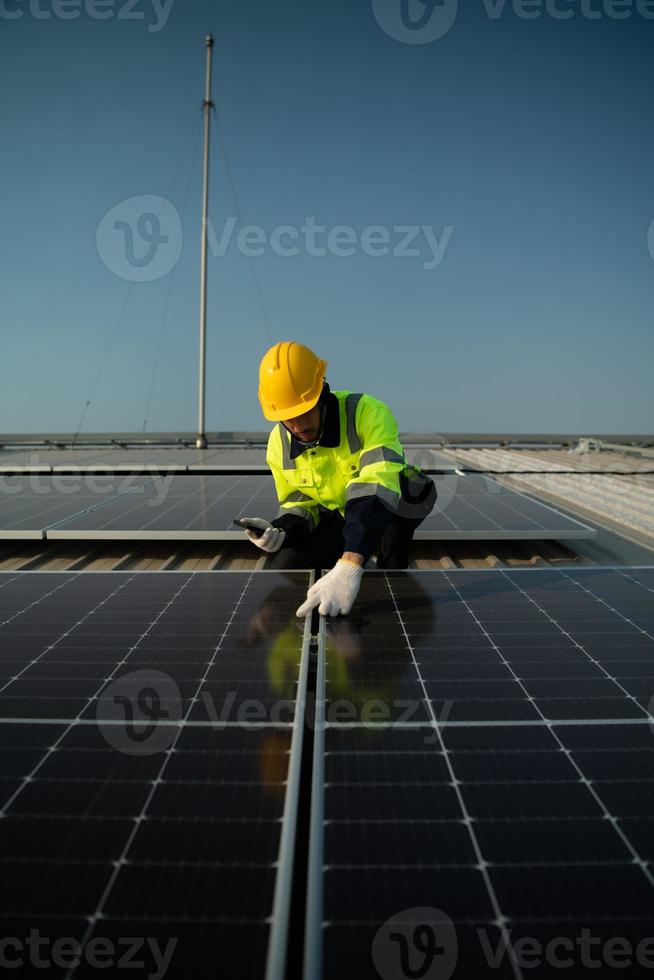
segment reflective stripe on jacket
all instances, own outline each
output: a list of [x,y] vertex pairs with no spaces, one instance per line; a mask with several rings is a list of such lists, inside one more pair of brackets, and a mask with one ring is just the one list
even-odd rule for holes
[[333,448],[319,445],[305,450],[295,459],[291,459],[291,434],[280,422],[272,431],[268,440],[267,462],[272,472],[280,505],[279,515],[290,514],[304,518],[312,528],[318,521],[320,507],[339,511],[343,516],[347,502],[376,496],[390,512],[401,512],[402,494],[400,475],[406,472],[408,478],[416,478],[415,468],[407,466],[399,438],[397,424],[389,408],[376,398],[366,394],[337,391],[332,393],[339,403],[340,444]]

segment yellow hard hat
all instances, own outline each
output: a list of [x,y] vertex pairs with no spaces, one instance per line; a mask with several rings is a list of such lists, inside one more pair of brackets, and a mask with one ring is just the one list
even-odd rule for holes
[[299,343],[293,341],[278,343],[269,349],[264,356],[260,364],[258,394],[264,417],[270,421],[280,421],[293,418],[303,414],[315,406],[319,399],[323,388],[323,381],[327,362],[320,359],[307,347]]

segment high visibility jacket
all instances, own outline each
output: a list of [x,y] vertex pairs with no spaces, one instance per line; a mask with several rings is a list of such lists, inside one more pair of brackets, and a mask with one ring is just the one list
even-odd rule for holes
[[[395,515],[421,520],[431,508],[435,498],[416,503],[422,492],[434,487],[432,481],[416,468],[407,465],[396,422],[388,406],[370,395],[337,390],[328,396],[332,400],[327,409],[330,431],[325,439],[325,429],[319,445],[293,453],[298,444],[280,422],[270,433],[266,458],[272,472],[280,505],[278,519],[290,514],[304,521],[308,529],[314,529],[320,518],[321,509],[338,510],[347,519],[349,513],[360,509],[359,504],[375,505],[379,525],[379,512],[385,513],[387,523]],[[367,558],[371,547],[365,547],[346,534],[346,550],[361,551]],[[278,526],[288,527],[288,522],[277,520]]]

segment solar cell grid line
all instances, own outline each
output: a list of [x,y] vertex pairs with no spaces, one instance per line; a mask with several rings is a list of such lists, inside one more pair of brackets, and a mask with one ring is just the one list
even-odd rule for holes
[[[51,643],[46,646],[40,654],[33,659],[28,660],[23,667],[4,683],[0,685],[0,699],[6,689],[12,686],[23,674],[32,669],[41,659],[49,653],[78,626],[88,618],[94,615],[106,602],[120,591],[134,577],[131,575],[117,586],[116,590],[105,597],[80,620],[72,622],[69,629],[64,631]],[[28,613],[31,608],[57,593],[61,589],[75,580],[74,576],[66,578],[61,584],[56,586],[51,590],[40,596],[28,605],[12,615],[9,619],[0,622],[0,630],[19,616]]]
[[[444,755],[449,777],[454,787],[458,802],[474,851],[478,867],[481,872],[495,918],[494,923],[499,929],[505,943],[510,943],[510,933],[507,927],[508,921],[501,909],[494,885],[490,877],[487,863],[484,858],[466,803],[461,790],[459,781],[456,777],[449,754],[444,743],[438,719],[436,715],[417,661],[393,591],[387,574],[386,579],[396,613],[399,619],[404,637],[411,654],[412,659],[424,697],[430,712],[430,719],[439,740],[439,744]],[[516,962],[511,963],[516,980],[522,980],[524,974]]]
[[[89,942],[102,915],[112,890],[123,865],[127,862],[127,856],[136,836],[140,824],[146,817],[147,812],[158,785],[164,774],[170,759],[170,750],[165,755],[151,788],[144,801],[140,812],[135,819],[133,828],[126,841],[119,858],[114,864],[114,868],[95,908],[92,914],[87,917],[88,924],[82,938],[82,946]],[[232,614],[232,619],[236,612],[249,583],[249,579],[245,585]],[[66,980],[71,980],[77,973],[77,968],[73,967],[65,974]],[[169,749],[174,751],[181,729],[180,727]],[[191,579],[187,579],[182,584],[176,595],[180,593]],[[190,705],[187,709],[187,715],[191,710]]]
[[[522,503],[521,497],[517,493],[515,498],[501,495],[489,497],[493,502],[499,505],[503,509],[509,510],[513,514],[523,518],[525,510],[515,505],[519,502]],[[484,481],[484,492],[500,494],[500,491],[495,489],[502,486],[495,481],[491,481],[486,477],[476,478]],[[483,512],[473,504],[474,494],[467,497],[466,502],[483,516]],[[547,530],[547,526],[540,521],[536,517],[532,517],[533,522],[543,530]],[[473,481],[474,488],[475,475],[467,475],[466,480]],[[486,514],[490,520],[494,520],[490,514]],[[502,528],[502,523],[497,525]]]
[[136,501],[118,499],[99,514],[84,514],[47,529],[47,538],[104,538],[125,537],[143,539],[182,539],[199,538],[242,539],[243,531],[225,530],[231,527],[233,518],[253,507],[259,516],[273,517],[277,510],[276,498],[267,495],[268,490],[273,493],[272,482],[269,477],[246,475],[222,476],[194,475],[196,476],[154,478],[146,492],[146,496]]
[[[289,771],[289,783],[292,782],[291,795],[286,797],[285,820],[280,847],[280,863],[274,901],[277,928],[272,932],[266,976],[267,980],[282,980],[285,966],[286,933],[288,922],[292,868],[291,853],[297,804],[299,771],[295,762],[295,772],[293,780]],[[92,916],[82,942],[90,940],[106,906],[122,865],[127,861],[127,856],[137,834],[139,822],[144,820],[158,784],[163,777],[179,737],[180,727],[178,733],[165,757],[156,779],[137,819],[120,857]],[[303,711],[294,718],[294,740],[291,751],[295,748],[294,760],[298,758],[298,734],[303,723]],[[196,692],[197,696],[228,631],[227,629],[222,636]],[[252,578],[250,574],[228,623],[228,628],[234,618]],[[300,682],[306,687],[307,656],[305,654]],[[78,972],[73,968],[66,975],[66,980],[70,980]],[[305,622],[305,639],[307,647],[309,624]],[[192,708],[188,707],[186,717],[190,715]],[[301,703],[305,695],[301,694]]]
[[540,529],[547,537],[556,531],[571,536],[578,532],[581,537],[594,533],[587,526],[550,505],[526,494],[503,486],[487,476],[479,474],[442,475],[436,482],[440,501],[421,527],[418,534],[437,529],[445,531],[444,521],[451,530],[485,532],[486,536],[494,537],[496,533],[505,536],[511,531],[518,536],[529,533],[532,537]]
[[[106,853],[111,841],[106,837],[106,845],[84,831],[94,823],[112,828],[112,858],[118,862],[123,851],[115,849],[119,843],[123,846],[125,842],[125,835],[122,830],[127,824],[132,831],[131,821],[136,818],[129,816],[131,807],[127,799],[132,798],[139,808],[145,799],[144,794],[131,788],[127,797],[125,794],[130,785],[136,788],[141,786],[150,791],[147,798],[152,801],[154,789],[155,801],[146,820],[136,820],[136,834],[129,837],[135,840],[134,850],[126,861],[120,864],[119,868],[123,873],[123,880],[118,876],[118,886],[109,896],[109,903],[106,916],[99,920],[98,928],[105,934],[108,930],[112,936],[125,935],[125,923],[129,922],[130,904],[134,914],[132,894],[135,886],[138,891],[138,883],[134,882],[126,892],[126,881],[136,868],[141,868],[141,874],[153,882],[158,876],[159,888],[163,895],[159,902],[169,902],[169,911],[179,913],[180,905],[193,877],[197,878],[195,889],[200,893],[199,897],[194,899],[191,893],[187,894],[186,900],[189,905],[185,919],[179,921],[178,925],[183,926],[183,934],[186,945],[186,953],[189,954],[189,947],[196,939],[199,944],[204,943],[204,948],[215,946],[216,938],[216,930],[221,931],[225,942],[228,936],[239,934],[239,913],[242,917],[243,911],[239,912],[239,901],[242,907],[244,890],[241,886],[242,894],[238,894],[234,877],[237,873],[238,868],[244,868],[241,872],[241,881],[247,881],[259,874],[261,897],[257,897],[257,902],[265,901],[269,890],[275,903],[273,914],[274,922],[280,922],[285,912],[285,902],[287,907],[290,876],[290,869],[287,865],[290,857],[288,840],[292,838],[292,829],[286,829],[295,817],[294,808],[296,807],[299,772],[297,768],[297,752],[291,752],[291,763],[287,766],[285,761],[288,751],[277,747],[271,756],[272,746],[265,747],[271,737],[279,739],[283,735],[282,741],[286,741],[284,733],[287,729],[296,742],[298,737],[295,732],[299,730],[301,723],[300,716],[296,713],[293,722],[275,725],[265,721],[264,725],[265,731],[257,732],[257,726],[250,727],[246,724],[238,723],[241,732],[235,730],[237,723],[232,727],[214,725],[213,721],[197,722],[190,722],[188,726],[183,725],[183,717],[178,724],[171,726],[175,737],[176,750],[167,753],[167,772],[175,779],[187,780],[187,782],[174,782],[168,777],[162,781],[159,776],[155,781],[124,783],[125,790],[121,789],[121,782],[113,782],[114,804],[117,798],[120,806],[117,810],[115,805],[107,807],[103,804],[94,806],[94,810],[90,813],[83,802],[84,809],[80,809],[79,802],[74,802],[71,810],[64,801],[64,806],[55,807],[50,815],[49,827],[54,828],[52,833],[62,834],[63,830],[58,829],[66,822],[72,822],[82,840],[94,839],[99,852],[105,855],[101,860],[106,862]],[[239,581],[246,586],[240,590],[239,602],[242,607],[242,616],[248,617],[258,614],[261,601],[266,601],[273,611],[268,610],[268,626],[277,626],[289,610],[293,617],[293,636],[298,638],[285,641],[286,651],[297,663],[297,682],[293,685],[297,689],[297,684],[306,683],[306,654],[308,625],[304,623],[304,634],[300,634],[295,626],[296,618],[293,611],[305,590],[310,577],[303,573],[289,573],[282,575],[273,572],[263,573],[253,577],[251,573],[229,573],[223,572],[209,575],[190,573],[177,573],[174,584],[167,576],[154,574],[130,575],[123,573],[109,573],[97,576],[83,576],[80,572],[71,578],[86,590],[92,587],[92,583],[109,582],[116,584],[124,583],[127,578],[135,578],[145,584],[139,591],[148,590],[147,582],[157,586],[152,596],[162,589],[169,595],[172,589],[176,592],[168,604],[170,611],[168,618],[175,628],[185,628],[190,614],[194,613],[196,606],[200,611],[212,597],[222,594],[222,589],[217,583],[222,582],[229,591],[234,583]],[[99,741],[102,748],[103,738],[96,734],[98,730],[97,722],[92,728],[90,719],[69,726],[58,724],[48,724],[48,730],[53,733],[48,742],[47,758],[43,763],[43,769],[47,770],[47,774],[40,781],[41,787],[50,785],[56,787],[59,780],[74,779],[83,781],[77,785],[84,786],[84,780],[93,779],[113,779],[118,777],[122,780],[142,779],[143,773],[139,776],[137,771],[131,777],[129,773],[134,769],[134,760],[126,758],[112,749],[108,753],[106,742],[103,751],[99,752],[94,740]],[[204,925],[199,917],[200,911],[198,904],[202,897],[209,898],[206,894],[207,880],[214,880],[218,873],[230,879],[232,883],[233,901],[235,901],[233,925],[221,925],[215,921],[221,909],[208,907],[208,925]],[[237,663],[239,655],[243,660],[243,654],[238,651],[251,649],[251,647],[241,648],[238,632],[234,642],[230,640],[231,630],[219,626],[219,621],[210,610],[208,618],[204,617],[208,628],[214,631],[219,628],[219,641],[196,681],[196,689],[202,687],[204,678],[208,678],[213,666],[217,666],[221,658],[218,654],[225,650],[227,667]],[[51,794],[46,793],[46,799],[36,797],[32,794],[29,806],[20,806],[20,797],[17,804],[14,796],[15,804],[0,823],[0,848],[2,848],[2,856],[8,856],[1,832],[2,828],[14,835],[19,832],[19,828],[27,823],[34,825],[34,821],[38,819],[38,814],[33,812],[35,804],[46,808],[43,812],[47,812],[48,805],[47,800],[51,798]],[[205,801],[204,811],[197,813],[192,809],[195,805],[193,799],[198,800],[198,795],[190,791],[206,785],[208,792],[212,787],[224,800],[224,805],[227,809],[221,815],[211,803],[211,793],[205,792],[205,800],[209,802],[209,809]],[[77,928],[80,922],[79,915],[81,909],[77,906],[66,905],[66,888],[64,887],[62,897],[65,902],[50,905],[50,908],[62,906],[60,915],[55,915],[54,924],[63,922],[66,915],[75,920],[71,926]],[[153,914],[153,902],[156,906],[156,900],[151,898],[149,912],[150,916],[149,927],[151,926],[155,934],[162,935],[170,935],[171,927],[165,925],[165,917],[157,916],[156,910]],[[17,853],[30,853],[35,861],[41,835],[30,834],[28,841],[23,833],[21,840],[21,849]],[[280,805],[276,802],[265,803],[265,797],[275,789],[275,794],[279,796],[276,787],[283,793],[284,813],[280,812],[282,826],[280,835],[273,829],[280,818],[274,816]],[[248,929],[262,935],[258,937],[265,943],[270,931],[267,921],[269,909],[256,923],[250,923]],[[240,748],[232,760],[222,750],[225,745],[233,744],[233,738],[245,740],[253,751],[245,753]],[[269,770],[272,761],[278,758],[280,763],[276,762],[271,773],[265,780],[272,778],[269,790],[263,791],[264,778],[255,771],[264,761],[267,756],[265,764]],[[248,962],[243,968],[242,975],[263,976],[263,963],[261,963],[261,970],[257,972],[254,953],[250,951]],[[238,606],[230,605],[227,597],[227,604],[223,603],[228,612],[227,618],[233,627],[238,631]],[[72,879],[70,887],[74,893],[77,888],[78,899],[82,900],[85,894],[90,894],[88,884],[81,893],[82,884],[71,871]],[[22,730],[33,741],[39,741],[34,732],[39,732],[39,725],[21,725],[18,731]],[[52,850],[56,842],[63,847],[66,839],[49,842],[48,858],[60,860],[61,856]],[[179,885],[182,898],[177,898],[171,890],[171,886],[175,881],[175,868],[181,877]],[[245,762],[247,762],[245,774],[247,778],[245,782],[234,779],[235,773],[233,769],[235,762],[238,771],[242,773]],[[207,738],[213,738],[215,744],[217,739],[220,752],[206,751]],[[282,841],[277,853],[277,862],[274,854],[270,853],[269,859],[265,858],[267,851],[277,841]],[[86,758],[89,751],[102,761],[101,766],[94,762],[87,765]],[[274,591],[279,583],[285,589],[285,597],[282,603]],[[0,726],[4,732],[12,730],[16,731],[16,725],[7,725],[4,720],[0,720]],[[23,894],[18,908],[25,906],[32,909],[32,905],[26,906],[32,899]],[[224,896],[218,901],[218,907],[222,901],[223,910],[222,914],[224,918],[226,901],[223,888],[216,894]],[[273,897],[272,886],[276,867],[279,867],[279,876]],[[235,803],[242,807],[246,805],[244,812],[238,810],[230,815],[230,809]],[[93,851],[89,856],[87,848],[87,856],[96,863],[88,867],[104,867],[98,864],[98,856],[93,857]],[[162,791],[179,787],[180,791],[176,797]],[[120,918],[121,900],[126,902],[126,914]],[[189,699],[186,717],[190,717],[194,699]],[[185,826],[190,829],[188,834],[179,834],[176,829]],[[194,764],[193,771],[196,775],[189,780],[188,770],[191,763]],[[257,868],[263,868],[270,882],[269,887],[261,877],[264,872]],[[214,835],[210,836],[202,828],[215,827]],[[85,968],[83,964],[74,975],[85,975]],[[212,856],[222,858],[222,863],[218,864],[214,861],[208,860]],[[279,767],[281,760],[288,772],[285,779],[284,772]],[[298,709],[304,710],[304,700],[298,699]],[[34,766],[24,772],[39,775]],[[204,780],[200,783],[192,781],[204,774]],[[40,751],[36,760],[37,767],[44,751]],[[45,719],[27,719],[27,721],[44,722]],[[301,644],[301,652],[293,658],[293,649],[300,651]],[[65,735],[66,729],[70,730],[67,745]],[[261,800],[251,794],[261,792]],[[205,733],[198,742],[195,732],[199,737],[204,730]],[[110,767],[109,773],[104,760],[108,760]],[[239,796],[234,796],[233,788],[238,790]],[[280,946],[279,939],[277,939],[278,959]],[[75,788],[75,783],[69,782],[67,786]],[[69,817],[65,816],[62,811],[69,810]],[[84,933],[78,931],[78,939],[81,939]],[[195,598],[191,596],[191,589],[195,589]],[[142,931],[145,927],[142,923],[137,930]],[[190,797],[190,806],[183,800]],[[138,599],[132,585],[131,593]],[[265,676],[266,668],[265,661],[262,668]],[[247,591],[247,583],[251,583],[251,589]],[[90,880],[97,879],[97,871]],[[196,861],[189,864],[187,859],[194,859]],[[24,892],[24,885],[21,884],[20,892]],[[23,918],[26,929],[29,923]],[[249,954],[245,947],[244,958]],[[151,776],[156,776],[157,772],[150,772]],[[266,756],[260,754],[265,748]],[[150,659],[156,652],[147,655]],[[186,964],[182,963],[182,969],[186,969]],[[62,664],[66,666],[66,661],[62,659]],[[204,894],[201,888],[204,881]],[[247,885],[251,892],[253,886]],[[235,832],[240,828],[238,837]],[[197,762],[203,762],[199,768]],[[165,721],[158,723],[165,726]],[[94,771],[99,768],[99,775]],[[195,900],[195,907],[190,907]],[[130,602],[125,608],[129,610]],[[123,614],[129,617],[130,612]],[[275,767],[279,770],[275,775]],[[265,946],[261,947],[265,954]],[[36,581],[31,575],[30,580]],[[133,919],[132,925],[138,920]],[[160,604],[158,611],[162,612]],[[48,578],[46,574],[41,578]],[[53,750],[54,744],[58,748]],[[32,749],[25,750],[32,753]],[[198,801],[202,806],[202,799]],[[258,653],[255,647],[254,654]],[[247,667],[247,654],[245,659]],[[198,602],[203,605],[198,607]],[[169,871],[164,870],[169,866]],[[139,764],[142,760],[136,760]],[[210,782],[206,782],[207,776]],[[102,785],[98,782],[94,785]],[[10,856],[16,857],[16,853]],[[191,975],[191,972],[183,975]],[[252,773],[248,775],[250,769]],[[267,869],[271,869],[269,874]]]
[[[474,822],[491,881],[495,881],[502,910],[517,935],[535,936],[537,930],[556,929],[541,923],[554,922],[557,906],[551,899],[540,899],[538,889],[544,888],[546,896],[554,887],[563,889],[558,911],[567,918],[552,935],[567,935],[576,922],[580,928],[600,912],[602,897],[620,895],[623,888],[632,896],[623,909],[614,897],[606,906],[616,919],[614,928],[636,928],[637,939],[642,939],[642,928],[634,924],[651,914],[654,903],[647,837],[652,825],[646,822],[652,812],[642,792],[637,799],[633,793],[608,794],[612,784],[600,781],[600,777],[615,779],[617,762],[608,773],[602,752],[580,756],[579,743],[592,747],[596,732],[606,732],[606,744],[642,745],[649,758],[641,757],[632,765],[633,779],[627,786],[641,786],[635,780],[652,771],[649,759],[654,757],[654,747],[649,744],[651,718],[639,708],[639,717],[622,718],[619,711],[615,716],[551,719],[540,710],[537,697],[532,699],[536,707],[535,720],[509,720],[487,723],[482,720],[457,722],[438,717],[439,735],[444,750],[450,749],[453,769]],[[411,598],[410,580],[447,581],[468,607],[469,614],[477,620],[480,632],[485,632],[501,675],[511,674],[527,700],[531,697],[521,675],[522,663],[548,666],[549,657],[558,655],[557,645],[535,647],[532,659],[523,660],[510,632],[505,657],[502,652],[502,634],[493,634],[493,616],[513,616],[519,607],[510,593],[517,595],[524,606],[534,608],[540,619],[547,620],[546,615],[518,591],[512,580],[517,579],[531,590],[538,590],[548,580],[562,584],[566,590],[565,605],[575,620],[580,619],[582,632],[588,620],[588,610],[597,604],[592,596],[586,596],[580,613],[578,600],[570,597],[572,583],[558,570],[515,570],[507,573],[484,569],[481,573],[463,571],[410,573],[385,573],[391,582],[408,582],[406,589],[392,589],[394,606],[405,605]],[[375,819],[370,816],[375,806],[364,808],[352,791],[349,802],[353,812],[329,836],[332,853],[326,853],[325,873],[334,877],[333,854],[334,841],[340,841],[341,853],[357,855],[385,852],[376,842]],[[406,793],[410,789],[397,750],[384,757],[382,747],[375,756],[366,756],[366,768],[359,765],[346,746],[340,758],[350,760],[347,770],[329,763],[329,772],[344,774],[351,791],[361,779],[371,789],[380,777],[388,793],[398,792],[401,783]],[[412,849],[406,836],[415,819],[402,828],[402,821],[411,811],[402,804],[392,803],[390,824],[395,835],[389,852],[418,854],[414,872],[407,864],[407,874],[424,873],[425,857]],[[584,659],[553,661],[564,665],[563,687],[568,684],[565,667],[572,667],[588,678],[588,667],[596,668],[579,645],[571,645]],[[417,769],[412,754],[404,753],[406,773],[422,780],[422,794],[429,799],[429,777],[421,762]],[[307,921],[308,936],[315,932],[323,890],[314,885],[309,891],[310,902],[318,914]],[[388,887],[378,875],[371,864],[366,877],[358,876],[359,887],[380,890]],[[443,839],[451,839],[450,824],[436,812],[431,819],[424,817]],[[454,657],[448,656],[449,638],[445,633],[441,638],[440,658],[457,666],[458,653],[466,648],[453,647]],[[363,587],[364,615],[370,615],[380,601],[378,595]],[[392,719],[389,724],[379,726],[397,734],[400,730],[417,733],[419,728]],[[480,762],[469,749],[475,744],[489,761],[489,772],[480,776]],[[412,628],[403,627],[407,642],[413,651],[411,636],[419,626],[415,612],[410,614]],[[357,813],[364,816],[365,837],[352,836],[358,825],[351,820]],[[459,659],[460,676],[465,676],[470,666],[477,667],[477,653],[474,659]],[[315,963],[321,959],[319,951],[306,967],[306,977],[320,976]],[[480,670],[486,679],[496,679],[499,671],[487,671],[491,661],[482,658]],[[349,940],[348,951],[355,958],[357,934],[351,930],[341,944]],[[499,594],[499,608],[492,593],[503,576],[509,580]],[[367,963],[357,962],[362,977],[370,967],[370,943],[368,939]],[[339,894],[344,898],[348,891],[348,878],[341,873]],[[629,582],[619,569],[604,569],[618,581]],[[348,725],[328,722],[326,732],[343,731]],[[596,568],[572,573],[582,577],[598,577]],[[392,639],[374,656],[381,664]],[[353,730],[375,727],[354,721],[348,726]],[[322,885],[322,876],[313,861],[314,877]],[[368,759],[375,760],[375,767],[367,778]],[[404,904],[422,904],[406,898],[411,892],[408,886]],[[330,782],[327,788],[331,796],[338,785]],[[315,767],[319,783],[321,767],[317,761]],[[314,815],[312,826],[312,840],[315,835],[316,819]],[[389,829],[384,831],[388,854]],[[505,784],[510,794],[497,792]],[[436,848],[431,837],[427,851]],[[423,676],[425,694],[431,693]],[[425,658],[414,652],[416,663]],[[330,964],[346,962],[332,957]],[[530,898],[529,887],[538,890]],[[531,797],[523,792],[529,784]],[[542,853],[536,854],[539,840]],[[320,849],[312,842],[312,852]],[[438,860],[444,861],[442,848]],[[329,896],[334,901],[333,885]],[[529,624],[532,613],[524,619]],[[626,601],[627,592],[619,596]],[[388,631],[386,619],[382,627]],[[324,829],[330,830],[328,819]],[[632,596],[629,601],[641,602]]]
[[[588,643],[582,643],[576,638],[571,630],[566,630],[561,623],[559,618],[555,618],[522,587],[520,576],[500,570],[547,619],[554,623],[564,636],[569,637],[572,642],[605,677],[621,691],[625,698],[638,705],[638,700],[605,665],[587,649]],[[581,588],[596,601],[602,603],[614,614],[621,618],[636,630],[652,641],[654,653],[654,635],[641,628],[626,617],[618,610],[604,601],[571,575],[564,570],[557,570],[559,576],[563,576]],[[587,688],[591,682],[586,678],[582,684]],[[581,572],[581,579],[588,578],[587,574]],[[597,612],[593,609],[593,616],[597,617]],[[523,578],[522,583],[527,584]]]
[[[642,859],[620,828],[614,824],[616,831],[630,851],[633,862],[642,870],[650,885],[654,888],[654,875],[646,863]],[[515,677],[527,696],[533,703],[542,721],[547,723],[559,743],[559,748],[570,757],[570,753],[552,727],[552,720],[546,717],[538,705],[538,700],[531,697],[523,683],[514,672]],[[603,812],[604,817],[608,820],[612,819],[610,814],[603,801],[590,782],[572,758],[572,763],[577,770],[580,780],[593,796]],[[470,611],[474,618],[479,622],[480,628],[486,632],[485,628],[469,605],[454,584],[454,587],[462,601]],[[490,636],[500,658],[505,659]],[[526,596],[546,615],[545,611],[540,608],[533,598]],[[626,697],[632,697],[625,691]],[[446,571],[445,576],[449,579],[449,575]],[[525,594],[520,586],[516,586]],[[500,574],[506,574],[501,569]],[[579,646],[583,650],[580,644],[575,644]]]
[[152,479],[147,477],[118,479],[110,476],[101,477],[105,484],[109,481],[111,485],[104,487],[90,484],[88,480],[100,477],[87,477],[87,486],[80,485],[80,476],[59,476],[55,478],[48,476],[31,475],[28,479],[24,477],[4,477],[0,497],[0,537],[6,539],[40,539],[44,537],[46,527],[101,508],[115,500],[140,492]]
[[[76,718],[69,722],[62,731],[60,736],[38,763],[26,777],[14,793],[4,802],[0,811],[0,816],[5,816],[7,811],[27,785],[31,783],[51,752],[55,751],[74,726],[81,718],[84,708],[81,708]],[[78,622],[83,622],[118,594],[134,577],[137,573],[133,573],[123,580],[116,583],[116,588]],[[124,664],[135,645],[122,660],[118,662],[110,675],[102,680],[96,691],[96,696],[114,677],[117,669]],[[159,615],[161,615],[188,583],[186,579],[181,585],[173,597],[166,605]],[[57,640],[46,648],[40,656],[43,656],[56,646]],[[4,686],[3,691],[11,687],[17,678],[13,678],[10,682]],[[69,634],[69,630],[60,635],[59,640]],[[3,712],[0,716],[5,721],[7,720]],[[2,712],[2,701],[0,699],[0,712]],[[26,669],[33,664],[31,660]]]
[[[149,486],[144,488],[147,500],[140,500],[127,499],[124,495],[115,499],[110,513],[104,513],[100,515],[100,521],[96,522],[97,515],[93,515],[85,521],[95,527],[103,528],[117,517],[121,518],[129,524],[131,515],[148,507],[152,508],[153,504],[157,505],[157,510],[150,522],[136,521],[139,528],[146,527],[157,518],[166,514],[179,503],[174,503],[165,510],[159,512],[157,501],[160,495],[165,502],[167,488],[173,488],[175,484],[174,478],[169,477],[152,478]],[[185,489],[192,491],[186,495],[187,499],[206,491],[204,480],[198,484],[196,481],[185,483]],[[52,526],[52,530],[71,523],[81,516],[72,514],[71,518]],[[236,483],[227,486],[220,496],[226,494]],[[77,523],[84,523],[84,516]],[[107,519],[102,521],[103,516]]]
[[[647,608],[649,615],[643,616],[636,612],[641,622],[645,622],[645,628],[620,611],[608,601],[597,594],[597,590],[589,588],[589,584],[601,583],[602,576],[601,572],[582,575],[580,579],[562,569],[562,573],[571,581],[580,587],[594,599],[606,606],[613,613],[620,617],[650,639],[654,640],[654,610],[648,602]],[[650,591],[654,591],[646,586],[636,583],[642,588],[646,588]],[[613,590],[615,583],[611,583],[610,594]]]
[[[492,924],[496,927],[504,942],[508,943],[507,921],[503,915],[475,835],[474,827],[449,760],[440,730],[440,726],[423,679],[387,574],[374,575],[376,582],[384,581],[399,624],[399,631],[410,656],[411,664],[421,691],[421,699],[427,710],[427,716],[421,728],[436,737],[440,751],[440,756],[445,763],[444,785],[451,789],[456,802],[447,804],[441,815],[465,826],[466,837],[474,853],[473,861],[468,861],[470,868],[481,875],[485,895],[492,911]],[[314,757],[314,782],[312,792],[312,816],[309,885],[307,900],[307,947],[305,957],[305,980],[327,980],[333,974],[324,974],[323,952],[323,840],[325,822],[321,802],[326,784],[320,782],[324,777],[324,752],[322,759]],[[318,662],[319,674],[317,692],[326,692],[325,631],[321,633],[323,656]],[[509,973],[497,971],[496,976],[509,976],[522,980],[523,974],[518,964],[512,962]],[[320,727],[335,730],[341,728],[340,723],[329,721]],[[357,975],[363,976],[364,961],[356,960]],[[404,722],[393,721],[390,729],[403,728]],[[412,904],[419,906],[428,903],[417,899]],[[368,951],[352,949],[353,956]],[[325,914],[327,918],[325,925],[329,925],[329,907]],[[451,887],[455,887],[455,879],[449,878]],[[389,783],[387,791],[393,792],[394,787]],[[324,747],[318,742],[317,754]],[[328,862],[324,870],[333,870]],[[475,890],[470,879],[468,888]],[[318,715],[315,726],[318,732]],[[342,723],[346,729],[350,723]],[[420,894],[426,895],[424,887]],[[423,874],[428,869],[421,867]],[[330,861],[328,854],[324,860]],[[481,901],[477,894],[476,901]]]
[[[3,608],[8,609],[7,613],[0,613],[0,615],[7,615],[7,618],[0,620],[0,628],[5,627],[17,617],[26,613],[35,605],[57,592],[71,581],[73,575],[65,573],[60,573],[59,584],[54,584],[48,593],[42,594],[40,590],[36,592],[36,597],[24,605],[25,600],[17,596],[18,602],[11,603],[11,599],[6,592],[2,597]],[[17,583],[25,584],[28,595],[32,593],[31,586],[44,581],[37,575],[31,582],[11,573],[1,573],[0,588],[5,588]]]
[[654,569],[645,567],[635,567],[631,566],[628,570],[624,568],[619,569],[621,574],[645,588],[649,591],[654,591]]
[[439,496],[435,508],[418,530],[416,536],[446,538],[453,536],[480,536],[491,539],[498,537],[581,537],[592,536],[595,532],[586,525],[544,502],[504,487],[487,477],[475,474],[459,476],[445,475],[436,479]]

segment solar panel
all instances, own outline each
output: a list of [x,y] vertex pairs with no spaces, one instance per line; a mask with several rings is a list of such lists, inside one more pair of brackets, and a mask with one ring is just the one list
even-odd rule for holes
[[146,962],[141,975],[156,975],[156,962],[166,960],[166,976],[204,976],[209,962],[224,976],[283,978],[309,646],[308,622],[298,622],[294,612],[311,579],[307,573],[115,573],[0,573],[0,733],[3,745],[0,790],[0,866],[3,881],[2,936],[17,937],[6,957],[33,968],[33,947],[26,942],[35,933],[45,941],[38,953],[53,967],[48,975],[69,975],[72,940],[85,948],[75,976],[95,975],[90,949],[114,972],[130,938],[139,943],[136,959]]
[[0,485],[0,538],[9,539],[16,538],[31,539],[44,537],[46,528],[75,516],[102,506],[119,497],[125,506],[133,505],[134,495],[145,494],[144,488],[149,481],[147,477],[119,477],[108,475],[56,476],[30,474],[19,476],[3,476]]
[[[239,515],[259,516],[272,520],[279,510],[272,477],[248,475],[188,475],[144,478],[141,486],[129,495],[110,500],[89,512],[71,516],[47,528],[48,538],[129,538],[152,539],[162,538],[243,540],[243,533],[232,527],[232,519]],[[434,510],[420,527],[416,539],[578,538],[594,536],[594,529],[539,501],[500,486],[494,481],[479,475],[462,476],[445,474],[435,478],[439,496]]]
[[613,953],[620,947],[626,975],[640,975],[654,916],[653,842],[654,764],[652,685],[654,678],[654,568],[589,568],[566,571],[552,569],[368,573],[354,611],[347,620],[321,622],[318,668],[307,917],[306,980],[344,976],[392,978],[411,975],[469,977],[557,976],[564,965],[576,978],[592,968],[602,975],[614,966]]
[[143,484],[142,490],[109,501],[100,508],[71,518],[47,531],[48,538],[95,538],[184,539],[244,539],[243,532],[233,528],[232,519],[240,515],[260,516],[271,519],[277,514],[279,508],[272,479],[264,476],[225,476],[189,475],[184,477],[160,477]]
[[594,536],[595,530],[554,508],[525,494],[508,489],[487,476],[472,473],[464,475],[444,475],[435,478],[438,494],[437,505],[420,527],[415,537],[446,539],[496,539],[510,537],[516,539],[577,538]]

